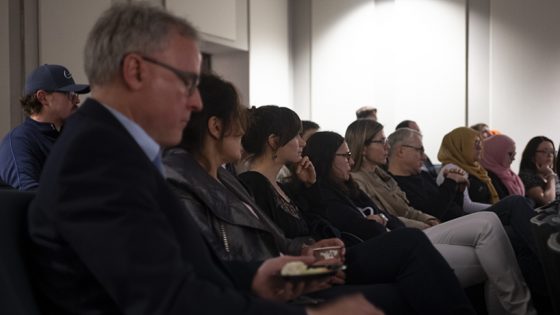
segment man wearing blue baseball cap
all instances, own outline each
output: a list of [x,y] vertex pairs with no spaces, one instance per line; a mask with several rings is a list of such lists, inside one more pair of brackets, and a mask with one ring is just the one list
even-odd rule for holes
[[78,95],[90,92],[89,86],[75,83],[69,70],[62,65],[44,64],[35,69],[27,78],[24,89],[24,95],[20,100],[23,110],[28,116],[23,123],[10,131],[4,138],[0,144],[0,180],[13,187],[20,190],[33,190],[37,188],[43,165],[55,141],[58,137],[65,119],[76,109],[80,101]]

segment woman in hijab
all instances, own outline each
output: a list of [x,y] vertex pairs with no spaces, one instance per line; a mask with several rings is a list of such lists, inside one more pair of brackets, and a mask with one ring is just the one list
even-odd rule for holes
[[481,204],[465,205],[465,209],[468,213],[470,207],[477,207],[478,210],[488,207],[489,204],[493,204],[499,201],[499,196],[486,170],[479,164],[482,148],[480,133],[470,128],[464,127],[460,127],[453,130],[444,136],[438,155],[438,158],[441,162],[443,166],[438,177],[438,182],[442,180],[445,170],[458,167],[465,171],[468,177],[470,184],[465,193],[465,201],[467,202],[471,200],[476,203],[483,203]]
[[493,185],[497,191],[500,198],[501,199],[509,195],[516,195],[525,196],[525,189],[522,180],[516,173],[511,170],[511,163],[515,160],[516,150],[515,142],[508,136],[501,134],[484,139],[482,143],[483,148],[480,163],[487,171]]

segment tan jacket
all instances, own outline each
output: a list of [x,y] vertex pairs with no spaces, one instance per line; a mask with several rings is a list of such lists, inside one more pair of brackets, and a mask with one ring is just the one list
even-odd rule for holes
[[400,189],[396,181],[385,171],[378,167],[372,172],[368,172],[361,170],[356,172],[352,172],[352,177],[362,190],[380,206],[390,213],[396,216],[408,227],[424,229],[430,226],[426,222],[431,219],[436,218],[410,206],[405,193]]

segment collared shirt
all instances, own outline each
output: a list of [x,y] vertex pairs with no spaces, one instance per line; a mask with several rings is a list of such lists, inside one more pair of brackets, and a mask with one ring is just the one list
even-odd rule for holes
[[157,142],[151,137],[136,123],[118,111],[106,105],[102,104],[105,108],[109,110],[115,117],[125,128],[146,154],[150,161],[152,161],[161,172],[163,168],[161,161],[161,148]]

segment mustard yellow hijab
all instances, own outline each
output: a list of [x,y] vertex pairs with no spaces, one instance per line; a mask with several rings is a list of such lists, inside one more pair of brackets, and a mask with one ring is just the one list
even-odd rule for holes
[[467,127],[460,127],[453,130],[444,136],[438,155],[438,159],[445,165],[451,163],[460,167],[470,175],[475,177],[485,183],[491,195],[491,202],[495,203],[499,201],[498,195],[487,172],[478,162],[473,159],[475,148],[475,142],[480,140],[479,132]]

